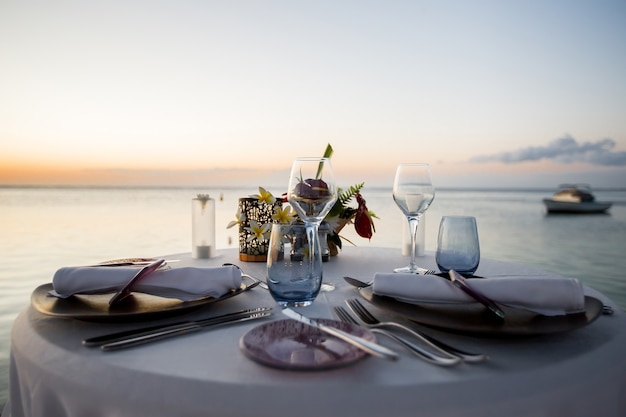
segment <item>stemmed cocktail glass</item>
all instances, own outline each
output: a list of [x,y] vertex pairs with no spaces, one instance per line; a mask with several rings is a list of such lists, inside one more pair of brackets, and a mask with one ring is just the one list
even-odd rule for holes
[[420,220],[423,214],[429,207],[434,198],[435,194],[434,186],[432,184],[430,169],[429,164],[411,163],[406,163],[398,165],[395,176],[393,188],[393,197],[395,202],[405,215],[409,223],[409,227],[411,239],[410,264],[406,267],[394,269],[394,272],[424,274],[427,270],[417,266],[415,261],[416,253],[416,235]]
[[333,206],[337,199],[338,195],[330,159],[321,157],[322,158],[313,157],[311,158],[298,158],[293,163],[292,170],[290,175],[287,198],[289,202],[306,226],[317,230],[317,228]]
[[310,158],[298,158],[293,163],[288,188],[287,199],[305,225],[309,247],[308,257],[310,264],[311,273],[317,269],[313,263],[321,258],[321,248],[318,233],[318,229],[320,224],[336,202],[338,195],[333,169],[329,158],[312,157]]

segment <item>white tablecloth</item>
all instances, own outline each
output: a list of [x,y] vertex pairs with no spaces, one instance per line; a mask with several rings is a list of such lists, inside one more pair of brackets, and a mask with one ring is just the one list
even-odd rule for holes
[[[297,372],[268,368],[249,360],[238,349],[238,339],[258,322],[191,334],[131,349],[106,353],[81,346],[81,339],[138,325],[134,324],[92,323],[46,316],[29,307],[18,316],[13,326],[11,345],[10,396],[2,417],[84,416],[97,417],[128,416],[237,416],[241,417],[320,416],[487,416],[585,416],[620,417],[626,415],[626,316],[611,300],[587,287],[587,293],[614,307],[614,316],[603,315],[590,325],[570,332],[538,337],[508,338],[490,338],[456,334],[425,328],[430,334],[467,350],[489,353],[489,362],[444,368],[421,361],[381,337],[380,342],[399,351],[401,358],[394,363],[372,357],[346,368],[315,372]],[[349,275],[368,280],[376,272],[389,271],[408,262],[398,249],[346,247],[340,255],[324,265],[325,280],[336,283],[336,291],[321,293],[312,306],[300,310],[308,316],[332,318],[332,308],[358,293],[340,278]],[[254,306],[276,306],[268,292],[258,287],[251,291],[189,314],[184,318],[198,318]],[[176,265],[216,265],[228,262],[239,264],[247,273],[265,277],[265,264],[239,262],[236,250],[224,250],[211,260],[192,260],[187,253],[172,256],[183,260]],[[484,276],[515,274],[537,275],[542,273],[520,266],[483,259],[477,274]],[[418,257],[421,266],[435,268],[433,256]],[[384,317],[385,311],[371,307],[379,316]],[[272,319],[284,319],[278,312]]]

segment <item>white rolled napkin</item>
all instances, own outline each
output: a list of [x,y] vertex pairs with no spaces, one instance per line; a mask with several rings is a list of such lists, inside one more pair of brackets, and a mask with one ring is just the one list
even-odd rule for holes
[[[543,315],[550,316],[585,312],[585,304],[583,287],[580,281],[574,278],[556,277],[521,277],[502,277],[483,279],[471,279],[469,283],[473,289],[499,304],[510,307],[528,310]],[[439,304],[456,304],[477,302],[474,299],[447,279],[434,275],[423,275],[392,273],[377,273],[374,277],[373,290],[374,294],[392,297],[400,301],[416,304],[424,303]]]
[[[141,279],[132,288],[132,292],[139,292],[169,298],[176,298],[185,301],[206,297],[218,298],[230,291],[241,286],[242,280],[241,270],[234,266],[222,267],[182,267],[156,271]],[[141,269],[134,267],[65,267],[58,270],[53,277],[53,295],[63,298],[76,294],[98,294],[118,291]]]

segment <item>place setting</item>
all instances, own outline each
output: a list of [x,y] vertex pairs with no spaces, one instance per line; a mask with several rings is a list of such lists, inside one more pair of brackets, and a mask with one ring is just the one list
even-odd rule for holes
[[471,216],[442,216],[439,226],[435,259],[439,271],[419,267],[416,263],[415,252],[415,238],[420,219],[431,204],[435,194],[428,166],[424,164],[402,164],[397,168],[393,191],[394,200],[408,220],[411,233],[411,254],[409,266],[395,269],[391,272],[375,272],[372,281],[365,282],[353,277],[343,277],[348,283],[358,288],[359,296],[373,305],[414,322],[448,331],[484,336],[534,336],[569,331],[588,325],[606,311],[601,301],[584,293],[582,284],[578,279],[552,276],[514,276],[484,277],[474,275],[480,263],[480,247],[476,217]]
[[260,281],[242,273],[238,267],[228,265],[217,267],[180,266],[170,267],[179,260],[148,258],[124,258],[87,266],[63,267],[56,271],[51,283],[41,285],[34,290],[31,296],[31,303],[39,312],[56,317],[72,318],[90,321],[137,321],[152,320],[186,312],[237,296],[259,285]]
[[[446,279],[441,277],[422,278],[430,281],[417,285],[412,277],[394,276],[392,283],[386,274],[376,274],[373,285],[357,289],[359,296],[373,305],[417,323],[448,331],[493,337],[502,336],[533,336],[551,334],[578,329],[591,323],[604,311],[602,302],[594,297],[584,295],[581,288],[577,290],[570,279],[552,278],[548,279],[523,277],[519,279],[511,278],[471,279],[472,288],[481,292],[476,294],[506,294],[499,299],[514,302],[515,306],[511,307],[503,302],[493,302],[497,307],[498,314],[480,302],[468,296]],[[557,294],[558,298],[553,298],[544,303],[532,302],[532,295],[538,292],[544,295]],[[550,312],[560,311],[560,314],[545,315],[545,306],[550,306]],[[573,298],[565,301],[561,290],[565,289]],[[485,285],[476,285],[479,279]],[[566,312],[570,307],[574,307],[574,311]],[[493,295],[486,299],[498,299]],[[539,305],[540,312],[533,308]],[[454,270],[449,273],[459,275]],[[506,297],[510,293],[515,297]]]

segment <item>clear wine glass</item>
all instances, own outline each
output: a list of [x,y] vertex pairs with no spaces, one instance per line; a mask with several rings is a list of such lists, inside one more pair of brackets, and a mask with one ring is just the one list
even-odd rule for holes
[[407,163],[398,165],[395,176],[393,188],[393,198],[395,202],[408,219],[411,241],[410,264],[406,267],[394,269],[394,272],[424,274],[427,270],[417,266],[415,261],[416,253],[416,235],[420,221],[424,212],[428,209],[434,198],[435,194],[434,186],[432,184],[430,169],[429,164],[415,163]]
[[[288,201],[305,224],[310,253],[311,271],[313,271],[313,259],[321,258],[321,247],[319,243],[318,230],[320,224],[336,202],[338,195],[333,169],[329,158],[319,157],[311,157],[294,159],[290,176],[287,197]],[[320,256],[313,256],[319,254]]]

